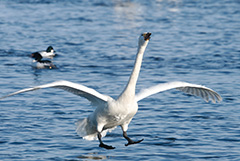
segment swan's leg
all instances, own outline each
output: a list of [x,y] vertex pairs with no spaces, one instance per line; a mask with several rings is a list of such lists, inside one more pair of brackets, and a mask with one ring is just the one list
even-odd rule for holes
[[145,139],[143,139],[136,141],[131,140],[128,136],[126,130],[127,132],[128,126],[128,124],[130,121],[126,124],[121,125],[122,130],[123,132],[123,136],[128,142],[128,143],[124,145],[126,146],[133,144],[136,144],[141,142]]
[[131,140],[127,135],[127,132],[125,131],[123,131],[123,136],[128,142],[128,143],[124,145],[127,146],[132,144],[136,144],[141,142],[145,139],[143,139],[136,141]]
[[107,145],[103,143],[101,138],[102,138],[101,134],[102,133],[98,132],[98,139],[100,143],[99,146],[100,147],[107,149],[115,149],[115,147]]

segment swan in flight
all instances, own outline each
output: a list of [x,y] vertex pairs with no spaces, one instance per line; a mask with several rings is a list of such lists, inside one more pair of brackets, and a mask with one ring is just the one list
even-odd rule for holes
[[210,99],[213,102],[221,101],[222,99],[220,95],[211,89],[200,85],[192,84],[184,82],[173,82],[160,84],[143,90],[139,93],[135,95],[135,90],[142,62],[144,52],[149,42],[151,33],[147,32],[140,35],[138,43],[138,48],[135,63],[131,75],[127,84],[123,91],[116,100],[109,96],[101,94],[93,89],[87,87],[83,85],[78,84],[67,81],[58,81],[51,83],[21,90],[3,97],[1,99],[14,95],[21,93],[40,89],[45,88],[58,88],[70,92],[74,94],[85,98],[90,101],[92,105],[96,107],[95,111],[86,118],[80,120],[76,123],[77,127],[76,131],[79,135],[85,139],[90,140],[99,139],[99,146],[108,149],[114,149],[115,147],[108,145],[103,143],[102,139],[106,134],[117,126],[120,126],[123,132],[123,136],[128,142],[126,146],[133,144],[140,143],[143,139],[135,141],[129,138],[127,134],[128,126],[134,116],[138,110],[138,102],[143,99],[151,95],[164,91],[172,89],[176,89],[192,95],[199,96],[203,98],[207,103]]

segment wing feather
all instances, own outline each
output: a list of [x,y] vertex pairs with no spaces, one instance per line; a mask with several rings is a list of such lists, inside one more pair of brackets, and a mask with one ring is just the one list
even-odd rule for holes
[[164,91],[172,89],[176,89],[188,94],[198,96],[202,98],[207,102],[210,100],[214,103],[219,102],[222,100],[221,96],[216,92],[211,89],[204,86],[199,85],[195,84],[192,84],[184,82],[171,82],[167,83],[159,84],[158,85],[150,87],[139,92],[136,96],[136,100],[139,101],[151,95]]
[[97,105],[104,103],[106,103],[111,97],[101,94],[93,89],[85,86],[67,81],[58,81],[51,83],[34,87],[30,88],[23,89],[5,96],[1,97],[0,100],[5,98],[8,97],[18,94],[30,91],[32,91],[44,88],[58,88],[69,92],[74,94],[85,98],[89,100],[94,106]]

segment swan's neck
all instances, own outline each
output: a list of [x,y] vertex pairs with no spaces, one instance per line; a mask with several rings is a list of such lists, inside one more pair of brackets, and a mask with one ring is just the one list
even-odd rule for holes
[[136,85],[140,71],[143,57],[144,52],[148,43],[149,42],[145,42],[144,45],[140,46],[138,49],[138,50],[134,66],[133,70],[130,77],[127,85],[122,93],[119,97],[118,100],[135,99],[135,91]]

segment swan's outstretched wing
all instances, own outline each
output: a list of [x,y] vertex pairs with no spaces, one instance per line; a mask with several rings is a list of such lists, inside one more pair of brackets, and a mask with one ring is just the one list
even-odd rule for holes
[[99,93],[93,89],[89,88],[85,86],[67,81],[58,81],[51,83],[34,87],[30,88],[23,89],[19,91],[15,92],[0,98],[1,99],[18,94],[26,92],[40,89],[45,88],[57,88],[62,89],[66,91],[70,92],[74,94],[85,98],[89,100],[92,104],[93,105],[98,105],[102,103],[106,103],[107,101],[110,97]]
[[145,89],[141,91],[136,96],[136,100],[139,101],[151,95],[164,91],[172,89],[176,89],[186,93],[189,94],[201,97],[207,102],[211,99],[213,103],[216,103],[218,101],[220,102],[222,99],[220,95],[216,92],[211,89],[200,85],[192,84],[184,82],[170,82],[168,83],[159,84],[146,89]]

